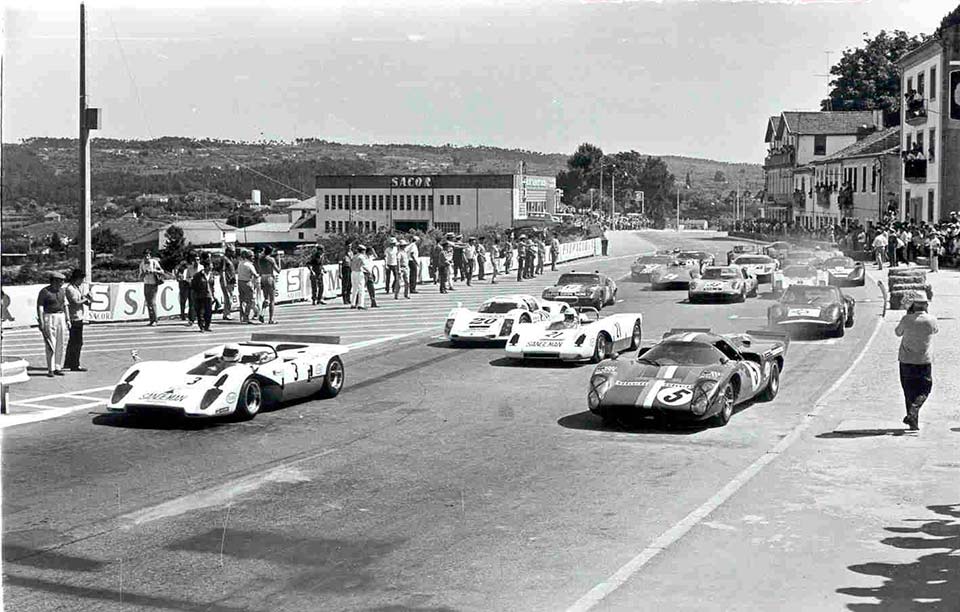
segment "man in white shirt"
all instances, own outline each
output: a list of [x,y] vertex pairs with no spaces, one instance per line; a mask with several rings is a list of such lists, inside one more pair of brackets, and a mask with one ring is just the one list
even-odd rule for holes
[[872,246],[875,256],[875,258],[878,269],[882,270],[884,253],[888,243],[888,238],[885,231],[881,230],[876,236],[873,241]]
[[405,299],[410,299],[409,294],[409,275],[408,246],[407,240],[401,239],[398,244],[397,264],[398,276],[395,285],[395,289],[394,293],[395,299],[399,299],[399,293],[402,284]]
[[239,263],[236,270],[236,276],[240,306],[240,319],[242,323],[253,324],[250,318],[251,309],[255,317],[259,317],[259,308],[255,300],[256,288],[259,284],[259,274],[252,262],[250,252],[242,248],[239,253]]
[[156,303],[156,297],[159,283],[161,283],[164,272],[158,260],[152,256],[152,252],[148,249],[144,251],[143,258],[139,267],[139,274],[141,279],[144,284],[144,293],[146,305],[149,316],[149,321],[148,326],[153,326],[157,324]]
[[399,280],[398,259],[398,252],[397,239],[391,236],[387,241],[387,246],[384,253],[385,293],[396,292],[399,288],[398,284]]
[[419,236],[412,236],[410,243],[407,248],[407,253],[409,272],[409,277],[410,293],[418,293],[417,288],[419,280],[420,265]]

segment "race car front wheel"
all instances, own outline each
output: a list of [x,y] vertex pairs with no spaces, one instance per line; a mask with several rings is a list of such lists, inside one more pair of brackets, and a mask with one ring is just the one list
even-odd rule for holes
[[593,355],[591,359],[592,363],[597,363],[608,357],[610,350],[610,343],[605,333],[598,334]]
[[320,392],[321,396],[325,398],[332,398],[337,396],[342,388],[345,378],[344,367],[342,361],[339,357],[335,356],[328,362],[324,379]]
[[720,405],[720,410],[714,418],[714,422],[720,426],[726,425],[732,417],[734,408],[735,399],[733,387],[730,383],[727,383],[719,394],[717,400]]
[[641,343],[642,339],[642,331],[641,324],[638,320],[633,327],[630,348],[629,346],[629,350],[633,351],[638,349]]
[[249,378],[243,384],[240,390],[235,414],[239,420],[248,420],[254,418],[259,411],[262,405],[262,390],[259,382],[253,378]]

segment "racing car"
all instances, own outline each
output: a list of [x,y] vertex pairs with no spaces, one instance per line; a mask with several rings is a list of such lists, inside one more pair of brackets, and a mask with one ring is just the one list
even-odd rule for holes
[[561,275],[555,286],[546,288],[542,293],[542,298],[545,300],[565,302],[573,306],[591,306],[599,310],[616,302],[617,287],[614,281],[608,276],[597,271],[590,273],[580,273],[571,271]]
[[778,302],[768,309],[768,326],[773,329],[803,332],[823,333],[837,337],[842,337],[846,328],[853,326],[855,314],[855,300],[834,286],[807,286],[795,285],[788,288]]
[[711,266],[706,268],[699,279],[691,281],[688,290],[688,302],[693,303],[703,301],[719,299],[731,299],[742,302],[748,297],[756,297],[758,290],[758,280],[750,275],[745,268],[737,265],[729,265],[727,266]]
[[138,361],[126,371],[115,386],[107,407],[111,411],[137,415],[164,415],[194,418],[205,418],[233,415],[240,419],[251,419],[264,408],[315,395],[329,398],[337,396],[344,384],[345,372],[341,356],[348,351],[337,336],[254,333],[249,342],[219,345],[181,361]]
[[734,246],[726,255],[727,259],[727,265],[732,264],[737,257],[746,254],[755,254],[757,251],[756,247],[749,245],[739,244]]
[[675,256],[679,260],[695,260],[699,263],[701,267],[715,264],[715,256],[710,253],[702,251],[678,251]]
[[758,283],[772,283],[774,274],[779,267],[779,263],[774,259],[766,255],[758,254],[752,255],[743,255],[736,258],[733,263],[745,268],[751,275],[755,277]]
[[609,423],[633,417],[644,419],[662,417],[691,421],[713,419],[716,424],[725,425],[733,415],[735,406],[755,398],[765,401],[773,400],[778,393],[789,337],[781,333],[748,330],[745,334],[717,335],[706,329],[672,329],[654,346],[639,349],[636,359],[616,359],[603,361],[595,368],[588,385],[587,401],[589,410]]
[[679,289],[688,289],[691,282],[700,277],[700,272],[701,266],[697,260],[689,259],[677,259],[664,267],[653,271],[650,276],[651,290]]
[[668,265],[676,259],[671,255],[647,255],[638,257],[631,266],[631,276],[633,280],[644,282],[649,282],[651,274],[656,270]]
[[621,351],[638,349],[642,338],[642,315],[638,313],[621,313],[603,316],[595,308],[585,307],[577,311],[566,311],[563,320],[519,326],[505,346],[506,356],[515,359],[557,359],[565,361],[591,360],[595,363]]
[[822,262],[821,267],[828,275],[828,284],[840,287],[849,286],[865,286],[865,270],[863,262],[856,262],[852,258],[844,256],[836,257],[830,258]]
[[815,251],[809,250],[793,250],[778,258],[782,267],[793,265],[803,265],[807,264],[814,265],[819,265],[821,259]]
[[774,259],[781,259],[795,247],[787,242],[779,241],[770,244],[763,247],[762,252]]
[[790,264],[779,270],[774,273],[773,282],[773,291],[775,295],[779,295],[789,287],[795,285],[818,286],[827,284],[827,277],[825,272],[809,264]]
[[517,294],[496,296],[483,302],[477,310],[472,310],[459,305],[450,311],[447,317],[443,334],[453,343],[504,341],[509,338],[515,327],[524,323],[559,320],[563,318],[563,313],[571,309],[567,304],[559,302],[551,302],[528,295]]

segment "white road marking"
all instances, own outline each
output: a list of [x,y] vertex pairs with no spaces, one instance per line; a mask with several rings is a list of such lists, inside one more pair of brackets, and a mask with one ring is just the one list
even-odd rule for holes
[[824,409],[826,399],[836,391],[848,378],[871,346],[880,329],[883,318],[878,317],[873,332],[858,355],[839,378],[818,398],[812,411],[804,416],[803,420],[773,447],[739,473],[718,492],[657,538],[605,580],[596,585],[568,608],[566,612],[587,612],[623,585],[654,558],[677,541],[724,503],[779,455],[783,453],[797,441]]

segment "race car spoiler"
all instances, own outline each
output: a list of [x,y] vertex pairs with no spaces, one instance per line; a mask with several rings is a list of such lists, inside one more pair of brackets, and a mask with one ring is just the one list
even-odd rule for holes
[[251,336],[251,341],[256,342],[285,342],[303,344],[341,344],[341,336],[332,336],[305,334],[262,333],[253,333]]
[[753,338],[760,339],[780,341],[784,343],[785,350],[789,347],[790,341],[790,335],[784,332],[772,330],[749,330],[744,333]]
[[711,333],[711,328],[673,328],[663,334],[663,338],[669,337],[669,336],[687,333]]

